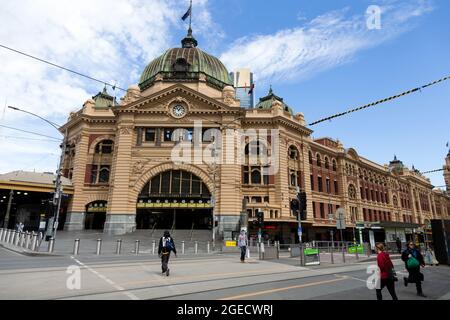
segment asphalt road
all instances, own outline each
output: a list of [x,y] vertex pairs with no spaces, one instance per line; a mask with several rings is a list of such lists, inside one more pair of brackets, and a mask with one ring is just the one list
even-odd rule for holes
[[[172,257],[170,265],[171,273],[170,277],[162,276],[158,259],[150,256],[126,257],[101,256],[59,257],[28,257],[0,248],[0,299],[56,299],[95,300],[99,299],[130,300],[160,299],[181,300],[311,300],[317,299],[330,300],[375,300],[375,291],[366,288],[367,267],[374,262],[343,265],[325,265],[308,268],[300,268],[294,260],[286,258],[275,262],[251,259],[245,264],[240,263],[238,255],[216,255],[201,257]],[[429,298],[420,298],[415,295],[415,287],[410,285],[406,289],[401,281],[396,286],[397,294],[400,300],[425,299],[450,299],[450,268],[446,266],[424,268],[424,292]],[[404,267],[401,261],[395,260],[396,268],[401,278]],[[385,289],[382,294],[386,300],[391,298]],[[79,281],[73,281],[79,273]]]

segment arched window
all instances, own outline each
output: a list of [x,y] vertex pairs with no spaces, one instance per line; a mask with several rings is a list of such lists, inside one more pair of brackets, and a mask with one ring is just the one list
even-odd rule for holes
[[103,140],[97,144],[95,149],[95,153],[100,154],[111,154],[113,151],[114,142],[111,140]]
[[152,178],[143,189],[141,192],[140,197],[157,197],[162,195],[167,196],[190,196],[195,195],[199,197],[210,197],[210,192],[206,185],[202,182],[200,178],[190,172],[177,170],[170,170],[162,173]]
[[328,157],[325,157],[325,168],[328,169],[329,169],[329,161]]
[[321,157],[318,153],[316,156],[316,160],[317,166],[321,167]]
[[253,169],[251,173],[251,179],[252,184],[261,184],[261,173],[259,169]]
[[299,154],[298,150],[295,146],[291,146],[289,149],[289,158],[293,160],[298,160],[299,158]]
[[337,171],[337,164],[335,159],[333,159],[332,163],[332,167],[333,171]]

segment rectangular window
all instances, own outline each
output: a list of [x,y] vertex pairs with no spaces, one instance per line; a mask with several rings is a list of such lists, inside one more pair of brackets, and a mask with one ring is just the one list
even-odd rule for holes
[[363,189],[361,186],[360,189],[361,199],[365,199]]
[[328,214],[333,214],[333,205],[332,204],[328,204]]
[[156,130],[154,129],[146,129],[145,134],[145,141],[148,142],[155,142],[156,138]]
[[249,184],[249,169],[248,167],[244,167],[243,174],[243,184]]
[[316,203],[314,202],[312,203],[313,209],[313,214],[315,218],[318,218],[317,213],[316,207]]
[[310,175],[311,186],[311,190],[314,191],[315,191],[314,184],[314,179],[313,175]]
[[91,184],[95,184],[97,183],[98,171],[98,167],[99,166],[95,165],[93,167],[92,165],[91,174]]
[[331,189],[330,180],[328,177],[326,180],[326,191],[327,193],[331,193]]
[[322,219],[326,219],[325,215],[324,204],[325,203],[320,203],[320,216]]
[[107,183],[109,182],[110,170],[110,166],[108,165],[103,165],[100,167],[99,182],[100,183]]
[[167,142],[172,141],[172,139],[173,129],[164,129],[164,141]]
[[334,188],[336,196],[338,193],[339,195],[338,181],[335,180],[334,183]]
[[318,190],[319,192],[323,192],[323,184],[322,186],[323,181],[321,176],[319,176],[318,179]]

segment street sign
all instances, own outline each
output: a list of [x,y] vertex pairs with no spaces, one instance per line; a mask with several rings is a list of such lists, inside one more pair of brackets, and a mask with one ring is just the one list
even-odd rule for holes
[[340,208],[336,211],[336,228],[339,230],[345,230],[346,228],[345,217],[345,213],[344,209]]

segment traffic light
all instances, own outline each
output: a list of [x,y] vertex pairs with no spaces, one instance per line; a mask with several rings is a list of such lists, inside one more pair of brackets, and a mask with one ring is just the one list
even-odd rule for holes
[[299,208],[300,216],[300,220],[306,220],[307,218],[307,197],[306,192],[301,192],[299,193],[298,194]]
[[256,214],[257,220],[260,227],[263,227],[264,223],[264,212],[258,210]]

